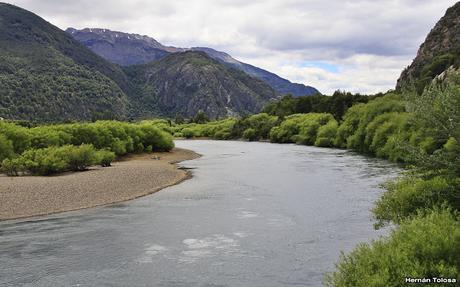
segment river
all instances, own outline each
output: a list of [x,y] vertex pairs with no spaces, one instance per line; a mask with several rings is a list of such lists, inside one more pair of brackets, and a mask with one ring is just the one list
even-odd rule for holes
[[242,286],[247,287],[320,286],[325,272],[332,271],[341,251],[351,251],[356,244],[387,234],[388,230],[374,230],[370,210],[383,191],[378,184],[397,175],[400,169],[387,161],[361,156],[347,151],[294,145],[221,141],[194,140],[176,142],[176,146],[193,150],[203,155],[198,159],[179,164],[193,172],[193,178],[180,184],[139,199],[109,206],[28,219],[0,222],[0,286],[132,286],[199,287]]

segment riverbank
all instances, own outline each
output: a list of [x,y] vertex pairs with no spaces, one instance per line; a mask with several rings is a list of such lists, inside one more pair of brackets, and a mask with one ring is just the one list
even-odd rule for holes
[[169,186],[176,184],[188,178],[191,174],[184,170],[178,169],[175,163],[200,157],[197,153],[184,149],[175,148],[170,152],[156,152],[152,154],[139,154],[126,156],[119,161],[113,163],[111,167],[104,168],[98,167],[93,167],[83,172],[71,172],[55,176],[37,176],[9,177],[0,174],[0,220],[14,219],[63,212],[105,205],[128,200],[147,195]]

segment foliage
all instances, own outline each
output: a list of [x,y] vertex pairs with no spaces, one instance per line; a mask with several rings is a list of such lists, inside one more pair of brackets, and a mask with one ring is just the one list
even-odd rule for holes
[[11,119],[24,119],[43,122],[74,120],[109,119],[122,119],[126,116],[128,100],[124,90],[127,86],[125,76],[120,68],[106,61],[78,43],[71,36],[32,13],[11,5],[0,3],[0,17],[3,26],[0,32],[0,100],[0,117]]
[[6,138],[4,135],[0,134],[0,161],[4,161],[2,160],[13,156],[14,154],[14,150],[12,141]]
[[285,143],[294,142],[300,144],[312,145],[315,143],[318,130],[321,126],[327,125],[331,121],[335,122],[333,115],[322,113],[323,114],[313,113],[308,114],[296,114],[288,116],[279,126],[273,128],[270,133],[270,141],[278,143]]
[[270,130],[278,124],[279,124],[279,118],[276,116],[271,116],[266,113],[260,113],[258,114],[252,115],[238,120],[234,125],[232,131],[232,138],[244,138],[250,140],[264,140],[269,138]]
[[349,110],[338,132],[337,143],[363,151],[368,151],[393,160],[411,161],[415,166],[400,178],[385,185],[387,190],[379,200],[373,210],[377,228],[389,222],[399,224],[388,238],[361,245],[348,255],[342,255],[335,272],[327,276],[326,281],[329,286],[405,286],[404,277],[425,278],[441,277],[459,280],[460,236],[459,220],[460,198],[458,193],[460,189],[460,147],[459,142],[460,126],[460,72],[451,71],[446,74],[444,79],[436,80],[427,87],[422,94],[407,92],[403,94],[409,114],[400,110],[400,106],[393,97],[388,103],[380,102],[380,106],[376,106],[371,102],[365,105],[357,105]]
[[47,175],[67,171],[79,171],[84,170],[89,166],[97,164],[102,164],[107,167],[115,157],[114,152],[104,151],[97,151],[92,145],[84,144],[79,146],[66,145],[58,147],[52,147],[37,149],[30,149],[21,154],[19,157],[11,159],[5,159],[2,164],[2,167],[5,172],[10,175],[17,175],[21,172],[27,172],[36,175]]
[[192,118],[191,122],[194,123],[200,124],[204,124],[210,121],[209,117],[202,111],[201,110],[196,113],[196,115]]
[[396,181],[389,182],[385,186],[387,190],[377,202],[373,212],[378,222],[377,227],[381,226],[387,222],[399,223],[406,218],[414,215],[419,211],[426,209],[433,209],[434,207],[447,206],[456,211],[460,211],[460,197],[457,195],[460,188],[460,178],[455,179],[438,176],[429,179],[425,179],[415,175],[407,175]]
[[340,121],[343,117],[346,111],[352,106],[359,103],[366,103],[374,98],[382,96],[382,94],[378,94],[373,96],[369,96],[340,91],[336,91],[332,96],[319,95],[299,97],[287,96],[284,97],[279,101],[267,104],[264,109],[263,112],[281,117],[284,117],[292,114],[303,113],[331,113],[337,121]]
[[178,137],[178,136],[182,136],[186,138],[207,137],[215,139],[223,140],[231,138],[231,133],[237,119],[229,118],[224,120],[210,122],[205,124],[200,124],[192,123],[180,125],[176,126],[174,135]]
[[315,141],[314,145],[320,147],[333,147],[338,128],[338,124],[336,121],[332,120],[325,125],[321,126],[318,130],[317,137]]
[[411,103],[409,110],[414,113],[418,125],[424,129],[426,135],[432,140],[435,152],[429,154],[417,154],[417,168],[423,172],[443,174],[448,174],[451,176],[458,176],[460,173],[460,82],[460,72],[456,71],[451,71],[446,74],[444,81],[435,81],[419,96],[412,94],[406,96]]
[[[328,274],[325,281],[328,286],[353,286],[357,287],[380,286],[406,286],[405,277],[416,278],[428,278],[439,277],[459,279],[460,255],[460,233],[459,216],[446,209],[436,209],[425,214],[420,213],[412,219],[404,220],[398,228],[394,230],[388,238],[376,240],[369,244],[361,244],[348,255],[342,255],[335,272]],[[426,286],[437,286],[435,283]]]
[[97,162],[103,167],[107,167],[111,166],[111,164],[115,159],[116,158],[115,153],[107,150],[99,150],[96,156],[97,156]]
[[[28,128],[7,122],[0,122],[0,156],[3,168],[11,174],[16,174],[23,169],[35,174],[48,174],[68,170],[74,170],[85,169],[88,162],[92,162],[92,148],[100,150],[97,155],[100,159],[96,161],[108,166],[114,157],[134,152],[169,151],[174,147],[172,136],[164,130],[173,130],[163,120],[154,120],[137,123],[131,123],[112,121],[100,121],[93,123],[84,123],[49,125]],[[80,146],[79,150],[72,150],[68,154],[64,162],[60,155],[63,150],[55,149],[64,146],[71,150],[70,146]],[[33,165],[29,165],[25,160],[29,160],[36,163],[40,170],[36,171]],[[91,145],[90,149],[87,145]]]

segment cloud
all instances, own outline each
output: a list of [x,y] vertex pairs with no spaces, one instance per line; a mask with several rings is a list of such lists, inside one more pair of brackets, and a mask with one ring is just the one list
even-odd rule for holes
[[428,32],[449,6],[455,4],[455,0],[292,0],[181,0],[177,1],[151,0],[124,1],[120,0],[95,1],[90,0],[16,0],[11,3],[32,11],[61,28],[73,27],[77,28],[97,27],[152,36],[164,44],[184,47],[206,46],[227,52],[236,58],[276,73],[291,80],[314,86],[324,93],[332,93],[336,88],[365,93],[372,93],[392,89],[402,69],[410,63]]

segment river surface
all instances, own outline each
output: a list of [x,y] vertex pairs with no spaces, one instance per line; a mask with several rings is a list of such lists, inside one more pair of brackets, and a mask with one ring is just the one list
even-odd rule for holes
[[341,251],[350,251],[358,242],[365,242],[385,234],[387,230],[374,231],[370,209],[382,192],[378,185],[387,179],[396,176],[400,169],[385,161],[362,156],[341,150],[292,145],[220,141],[194,141],[176,141],[176,146],[191,149],[203,155],[200,159],[180,163],[182,167],[190,168],[194,176],[190,180],[148,196],[120,204],[23,220],[0,222],[0,286],[160,286],[194,287],[242,286],[246,287],[321,286],[324,273],[333,270]]

